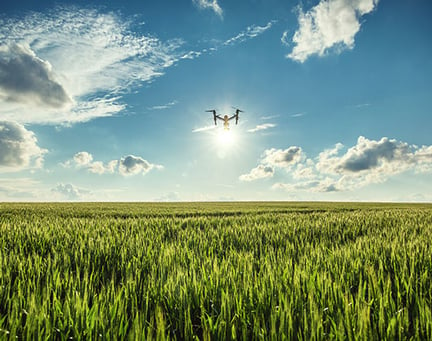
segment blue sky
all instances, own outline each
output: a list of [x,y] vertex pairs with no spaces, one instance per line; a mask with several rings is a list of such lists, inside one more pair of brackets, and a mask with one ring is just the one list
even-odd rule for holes
[[[431,1],[347,0],[295,1],[261,0],[239,1],[205,0],[161,1],[17,1],[0,4],[0,201],[140,201],[255,200],[432,201],[432,120],[430,98],[432,87],[432,24],[429,17],[432,7]],[[233,106],[242,109],[239,125],[230,120],[230,130],[225,132],[221,121],[215,127],[209,109],[216,109],[222,115],[234,113]]]

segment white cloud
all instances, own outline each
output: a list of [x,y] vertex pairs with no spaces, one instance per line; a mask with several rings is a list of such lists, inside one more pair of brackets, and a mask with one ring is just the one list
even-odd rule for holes
[[223,45],[228,46],[236,44],[256,37],[260,35],[266,31],[271,28],[276,21],[274,20],[273,20],[269,22],[264,26],[252,25],[248,27],[247,28],[247,29],[241,32],[235,36],[231,38],[230,38],[223,43]]
[[77,153],[76,153],[73,158],[73,159],[78,166],[83,166],[87,165],[91,163],[93,159],[93,156],[89,153],[85,151]]
[[188,52],[181,56],[180,59],[190,59],[192,60],[201,56],[205,51],[188,51]]
[[106,166],[106,168],[102,161],[96,161],[89,164],[87,168],[89,172],[96,174],[113,173],[114,171],[114,169],[112,167]]
[[178,103],[179,102],[175,100],[173,101],[172,101],[162,105],[156,105],[149,108],[147,109],[152,110],[163,110],[168,109],[172,107]]
[[295,183],[275,183],[272,187],[272,189],[280,189],[284,190],[288,192],[305,191],[316,192],[333,192],[338,191],[335,186],[334,181],[330,178],[324,178],[326,179],[315,180],[311,180]]
[[108,174],[117,173],[124,176],[135,175],[140,173],[145,174],[153,169],[163,169],[163,166],[151,163],[140,157],[132,155],[128,155],[123,157],[118,160],[111,160],[105,164],[101,161],[93,161],[93,157],[90,153],[83,151],[75,154],[73,158],[62,164],[64,167],[68,168],[74,166],[77,168],[82,168],[94,174]]
[[291,166],[301,161],[303,155],[301,147],[292,146],[284,150],[278,149],[269,149],[264,152],[264,156],[261,162],[263,164],[269,165],[282,168],[290,169]]
[[33,106],[37,106],[55,108],[61,108],[72,102],[62,85],[55,80],[55,75],[53,74],[51,64],[37,57],[33,51],[26,47],[13,43],[9,45],[0,46],[0,97],[3,101],[23,103]]
[[218,16],[222,18],[223,14],[223,11],[219,4],[217,0],[193,0],[193,2],[198,8],[203,9],[210,9],[214,11]]
[[333,157],[339,154],[342,149],[344,148],[343,144],[339,143],[337,143],[334,147],[330,149],[326,149],[319,154],[317,163],[316,167],[320,170],[324,170],[324,171],[329,169],[333,166],[332,161],[333,163],[332,157]]
[[179,60],[183,60],[187,59],[192,60],[197,58],[203,55],[213,53],[217,51],[221,48],[233,46],[237,44],[242,43],[251,39],[255,38],[270,29],[276,21],[273,20],[268,22],[265,26],[253,25],[248,26],[247,28],[234,36],[224,41],[220,41],[216,40],[213,41],[214,46],[204,48],[198,51],[192,50],[185,52],[180,56],[178,58]]
[[293,173],[293,178],[296,179],[312,179],[316,177],[315,165],[314,164],[313,160],[309,159],[308,159],[304,162],[306,163],[301,163],[297,164],[295,169]]
[[273,176],[274,174],[274,169],[272,166],[268,166],[260,164],[256,167],[252,169],[249,173],[241,175],[239,178],[242,181],[252,181],[264,178],[268,178]]
[[112,160],[108,162],[108,163],[104,165],[103,169],[108,173],[114,173],[116,170],[119,163],[119,161],[117,160]]
[[280,115],[269,115],[267,116],[263,116],[259,118],[263,120],[268,120],[280,117]]
[[255,132],[263,130],[266,130],[270,128],[276,127],[276,124],[270,123],[264,123],[266,124],[262,124],[258,125],[254,128],[248,130],[248,132],[254,133]]
[[423,163],[431,163],[432,161],[432,146],[422,146],[422,147],[417,149],[415,153],[415,157],[418,162]]
[[197,132],[201,132],[215,129],[217,127],[214,125],[208,125],[210,126],[206,126],[195,128],[191,131],[195,133]]
[[65,184],[61,183],[51,190],[52,192],[60,194],[61,196],[67,200],[80,200],[84,198],[82,197],[90,193],[90,191],[82,188],[76,187],[75,185],[71,184]]
[[83,151],[75,154],[72,159],[65,162],[62,165],[67,168],[74,166],[77,168],[83,168],[88,170],[89,172],[97,174],[114,173],[118,164],[118,160],[114,160],[110,161],[106,164],[100,161],[93,161],[93,155],[85,151]]
[[258,166],[252,169],[249,173],[241,175],[239,178],[242,181],[252,181],[257,180],[263,178],[268,178],[273,176],[275,172],[275,168],[283,168],[287,170],[290,170],[292,166],[300,162],[303,156],[301,148],[293,146],[284,150],[272,148],[272,149],[265,150]]
[[292,118],[296,118],[301,117],[305,115],[305,113],[301,112],[292,114],[291,115]]
[[132,32],[133,22],[124,20],[119,15],[112,13],[102,13],[95,10],[72,7],[60,7],[46,14],[34,13],[13,19],[0,19],[0,119],[14,120],[23,123],[70,123],[87,121],[96,117],[110,116],[124,109],[125,105],[121,103],[121,94],[127,92],[133,87],[163,75],[165,69],[173,65],[179,58],[177,50],[183,43],[179,40],[163,42],[153,36]]
[[353,147],[346,149],[339,143],[332,148],[321,152],[315,160],[308,159],[297,164],[296,168],[291,173],[293,183],[277,183],[272,187],[288,190],[303,190],[317,192],[349,191],[373,184],[385,182],[391,177],[409,171],[416,173],[432,173],[432,146],[424,146],[420,147],[385,137],[378,140],[369,140],[361,135]]
[[289,46],[290,44],[288,35],[288,31],[284,31],[281,37],[281,39],[280,39],[282,44],[286,46]]
[[417,163],[416,170],[417,172],[422,173],[432,173],[432,146],[423,146],[417,150],[416,151],[414,155]]
[[376,7],[378,0],[321,0],[317,5],[305,13],[300,9],[298,15],[299,28],[295,33],[292,40],[295,45],[291,53],[286,56],[296,61],[303,62],[310,56],[315,54],[319,56],[324,56],[331,48],[341,51],[345,49],[352,49],[354,46],[354,39],[361,27],[360,18],[364,15],[373,11]]
[[125,176],[140,174],[144,174],[148,173],[151,169],[156,168],[160,169],[164,167],[152,164],[143,158],[132,155],[128,155],[120,159],[119,166],[119,173]]
[[356,145],[350,148],[344,155],[340,156],[336,154],[341,148],[341,145],[337,145],[331,152],[321,153],[316,167],[321,171],[327,173],[335,173],[348,175],[365,172],[373,172],[386,174],[399,173],[411,167],[414,160],[414,154],[412,154],[412,148],[406,143],[384,137],[378,141],[370,140],[360,135]]
[[[95,118],[115,115],[125,109],[126,105],[122,100],[122,96],[145,82],[150,82],[164,74],[166,70],[180,60],[197,58],[204,53],[210,53],[224,46],[230,46],[254,38],[269,29],[275,21],[263,26],[252,25],[234,37],[211,48],[205,48],[200,51],[180,51],[184,43],[181,39],[162,41],[152,35],[134,32],[134,21],[111,12],[105,13],[93,9],[63,6],[45,13],[30,12],[25,16],[0,20],[0,120],[15,121],[21,123],[33,123],[69,125],[78,122],[85,122]],[[196,1],[196,6],[210,8],[222,14],[218,1]]]
[[47,150],[40,148],[37,144],[37,140],[33,132],[26,129],[23,125],[13,122],[0,121],[0,171],[15,171],[27,168],[38,168],[42,167],[43,157]]

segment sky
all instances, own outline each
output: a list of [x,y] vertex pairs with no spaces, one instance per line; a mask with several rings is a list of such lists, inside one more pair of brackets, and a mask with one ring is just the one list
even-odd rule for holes
[[[432,202],[432,40],[431,1],[424,0],[299,0],[61,1],[9,1],[0,3],[0,201],[224,201],[239,200]],[[236,108],[241,109],[238,125],[232,119],[226,132],[220,119],[215,127],[211,110],[215,109],[220,116],[232,116]]]

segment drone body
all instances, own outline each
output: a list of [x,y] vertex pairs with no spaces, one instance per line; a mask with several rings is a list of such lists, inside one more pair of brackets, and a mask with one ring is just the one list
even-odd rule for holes
[[236,125],[238,124],[239,118],[239,113],[244,111],[237,109],[235,110],[235,114],[231,116],[225,115],[223,117],[217,114],[215,109],[211,109],[213,110],[208,110],[205,112],[212,112],[215,125],[217,125],[217,121],[218,119],[223,121],[224,123],[224,130],[229,130],[229,121],[235,118]]

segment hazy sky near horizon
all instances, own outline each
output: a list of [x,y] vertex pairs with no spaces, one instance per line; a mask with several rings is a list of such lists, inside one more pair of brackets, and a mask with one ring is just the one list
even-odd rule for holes
[[[432,41],[431,2],[427,0],[249,0],[235,1],[213,0],[153,1],[14,1],[0,4],[0,201],[162,201],[265,200],[432,201]],[[235,106],[243,110],[238,126],[231,120],[229,132],[224,132],[221,122],[215,128],[209,109],[217,109],[218,113],[232,115]]]

